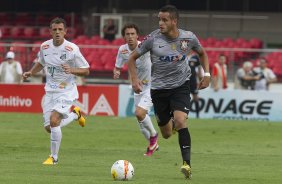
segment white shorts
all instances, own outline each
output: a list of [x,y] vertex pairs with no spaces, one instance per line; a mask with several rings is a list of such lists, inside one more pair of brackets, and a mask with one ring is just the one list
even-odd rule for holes
[[138,94],[134,93],[134,102],[135,106],[141,107],[142,108],[148,111],[150,111],[151,107],[153,106],[151,97],[150,93],[150,89],[147,90],[142,92],[143,93]]
[[50,125],[50,120],[51,112],[55,110],[56,111],[63,115],[63,118],[67,118],[69,113],[70,113],[70,108],[72,107],[73,103],[76,99],[75,100],[76,94],[74,93],[78,93],[75,91],[71,91],[66,93],[61,93],[47,92],[44,97],[42,109],[43,109],[44,127]]

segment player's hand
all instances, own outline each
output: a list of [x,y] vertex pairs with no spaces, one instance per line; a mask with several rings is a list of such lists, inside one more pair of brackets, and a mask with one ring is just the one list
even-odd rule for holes
[[71,67],[67,64],[63,64],[61,65],[63,70],[66,74],[71,74]]
[[204,76],[200,82],[199,84],[199,88],[200,90],[203,89],[207,88],[209,86],[210,82],[210,76]]
[[138,79],[134,80],[132,80],[132,87],[135,93],[140,94],[138,93],[142,92],[143,85],[142,82]]
[[23,80],[25,80],[31,76],[31,72],[29,70],[28,72],[24,72],[22,75]]
[[118,79],[120,76],[120,70],[115,68],[114,67],[113,73],[113,77],[114,79]]

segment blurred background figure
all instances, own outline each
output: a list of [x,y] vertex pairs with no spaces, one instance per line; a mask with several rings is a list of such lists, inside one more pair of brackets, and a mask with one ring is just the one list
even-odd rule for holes
[[15,53],[11,51],[7,52],[5,59],[7,59],[1,63],[0,66],[0,82],[8,84],[19,83],[21,82],[21,76],[23,72],[22,69],[20,62],[14,60],[15,56]]
[[212,86],[216,92],[217,91],[220,89],[226,89],[227,87],[227,67],[226,63],[227,59],[225,55],[221,54],[219,54],[217,62],[213,65],[212,76]]
[[255,90],[269,90],[269,85],[277,81],[276,75],[274,73],[271,69],[267,67],[267,62],[265,58],[260,58],[258,61],[258,67],[254,68],[254,72],[258,74],[261,74],[261,76],[260,80],[256,81],[255,84]]
[[199,57],[197,54],[193,53],[189,59],[188,63],[191,69],[190,86],[190,91],[192,95],[192,104],[194,103],[195,105],[196,117],[199,118],[199,105],[198,101],[199,99],[198,92],[199,94],[198,88],[198,84],[201,79],[202,79],[203,75],[203,70],[201,66]]
[[117,29],[115,25],[114,26],[114,22],[113,19],[107,19],[107,23],[105,24],[103,28],[104,38],[105,39],[110,40],[108,41],[112,41],[114,40],[117,33]]
[[[44,69],[39,72],[35,74],[29,78],[30,83],[39,84],[45,83],[45,71]],[[39,53],[38,51],[37,56],[33,61],[33,65],[34,65],[39,62],[40,55],[40,51]]]
[[253,71],[253,65],[251,62],[247,61],[245,63],[244,61],[242,68],[239,68],[236,73],[234,83],[234,88],[237,89],[250,90],[254,90],[255,82],[260,79],[261,75],[258,74]]

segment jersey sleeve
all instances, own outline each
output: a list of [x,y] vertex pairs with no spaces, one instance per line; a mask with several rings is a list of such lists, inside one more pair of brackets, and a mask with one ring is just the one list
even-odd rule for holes
[[191,37],[190,44],[192,45],[192,49],[196,51],[202,50],[201,49],[202,47],[198,39],[195,34],[191,32]]
[[45,66],[45,59],[44,61],[43,52],[41,48],[39,52],[38,63],[39,63],[43,66]]
[[140,44],[139,44],[137,49],[136,50],[139,55],[143,55],[144,54],[150,50],[152,49],[154,39],[152,35],[151,34],[147,36],[146,36]]
[[90,67],[89,64],[84,57],[80,51],[78,47],[76,47],[75,51],[74,55],[75,53],[75,59],[74,57],[75,61],[75,66],[79,68],[88,68]]
[[120,68],[122,68],[124,65],[125,61],[123,57],[122,56],[122,47],[123,46],[119,47],[118,54],[117,52],[115,67]]

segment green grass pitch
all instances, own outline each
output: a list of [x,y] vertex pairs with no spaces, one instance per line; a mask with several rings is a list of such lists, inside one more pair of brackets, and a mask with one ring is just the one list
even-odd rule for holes
[[[193,176],[192,180],[185,180],[180,172],[181,160],[177,134],[166,140],[160,137],[159,142],[160,150],[149,158],[143,156],[147,144],[140,132],[135,118],[99,117],[88,117],[86,127],[82,128],[75,122],[62,129],[63,137],[59,157],[59,164],[54,166],[45,166],[41,164],[50,153],[49,148],[50,142],[48,133],[43,129],[42,114],[30,114],[0,113],[0,184],[7,184],[118,184],[122,183],[139,184],[181,184],[185,183],[200,184],[282,184],[282,123],[212,120],[202,120],[192,119],[188,121],[190,131],[192,138],[192,168]],[[135,175],[132,181],[123,182],[113,181],[110,174],[110,169],[113,163],[120,159],[127,159],[134,165]]]

